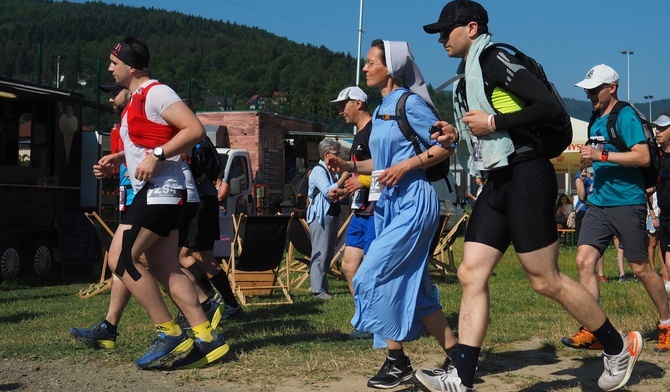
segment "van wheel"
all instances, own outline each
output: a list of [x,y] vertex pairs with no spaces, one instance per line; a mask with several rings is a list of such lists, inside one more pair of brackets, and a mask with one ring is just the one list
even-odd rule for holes
[[18,246],[12,242],[8,242],[0,245],[0,275],[4,280],[13,279],[17,277],[19,272],[20,264],[20,254]]
[[53,260],[53,254],[48,242],[42,240],[38,240],[33,247],[32,245],[29,255],[31,256],[30,263],[31,261],[31,272],[40,277],[46,277],[50,273]]

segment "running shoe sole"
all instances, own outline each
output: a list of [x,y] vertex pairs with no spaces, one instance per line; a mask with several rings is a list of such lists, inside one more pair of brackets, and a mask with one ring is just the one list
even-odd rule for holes
[[228,344],[224,344],[224,345],[215,349],[209,353],[201,359],[190,364],[182,366],[174,366],[175,368],[180,370],[191,369],[201,367],[206,365],[212,363],[221,358],[226,354],[227,354],[230,348]]
[[164,366],[168,366],[178,357],[183,354],[189,352],[193,348],[194,344],[194,340],[190,338],[187,338],[168,354],[151,362],[143,364],[138,364],[136,361],[136,366],[140,369],[144,370],[147,369]]

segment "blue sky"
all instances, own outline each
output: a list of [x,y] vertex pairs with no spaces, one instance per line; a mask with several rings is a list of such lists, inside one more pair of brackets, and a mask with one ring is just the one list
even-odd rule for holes
[[[636,103],[646,103],[644,96],[653,95],[654,100],[670,98],[670,73],[666,69],[670,64],[670,53],[665,44],[668,36],[667,19],[670,14],[670,0],[480,0],[489,13],[489,27],[493,34],[493,41],[510,43],[538,60],[564,97],[586,100],[583,90],[574,87],[592,66],[603,63],[611,66],[619,73],[621,85],[619,98],[626,101],[628,92],[628,68],[630,71],[630,99]],[[158,8],[261,28],[296,42],[324,46],[334,51],[357,55],[360,0],[253,0],[104,0],[104,2]],[[362,51],[363,57],[374,38],[408,41],[426,80],[437,87],[454,74],[459,60],[450,59],[437,41],[437,36],[424,33],[422,26],[437,20],[446,0],[364,0]],[[355,81],[356,69],[351,69],[352,85]],[[133,35],[133,31],[122,31],[119,35]],[[632,55],[621,54],[622,50],[633,51]]]

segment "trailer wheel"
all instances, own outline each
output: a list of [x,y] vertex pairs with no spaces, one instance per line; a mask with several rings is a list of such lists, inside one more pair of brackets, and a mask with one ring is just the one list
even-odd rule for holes
[[30,263],[31,261],[30,272],[40,277],[44,277],[48,275],[51,269],[53,258],[52,251],[49,245],[49,243],[43,240],[41,240],[36,242],[36,245],[33,246],[29,254],[31,256]]
[[20,254],[18,246],[12,242],[6,242],[0,246],[0,275],[4,280],[17,278],[20,266]]

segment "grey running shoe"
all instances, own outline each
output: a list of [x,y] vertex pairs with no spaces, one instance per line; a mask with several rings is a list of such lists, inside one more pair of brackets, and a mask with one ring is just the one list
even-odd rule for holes
[[415,372],[414,377],[425,387],[432,392],[467,392],[474,391],[474,388],[469,388],[463,385],[461,379],[458,375],[457,369],[450,365],[446,370],[442,368],[430,369],[423,369]]
[[243,318],[244,318],[245,313],[241,306],[241,305],[238,304],[237,308],[226,304],[224,307],[222,318],[226,320],[239,320]]
[[644,344],[641,334],[637,331],[632,331],[627,334],[622,336],[624,343],[624,349],[619,355],[608,355],[603,352],[604,370],[598,381],[599,387],[605,391],[612,391],[621,388],[626,385],[631,375],[634,365],[641,354]]

